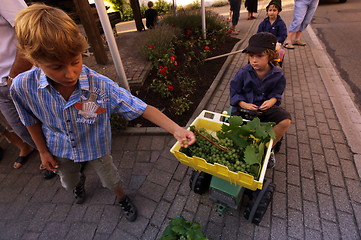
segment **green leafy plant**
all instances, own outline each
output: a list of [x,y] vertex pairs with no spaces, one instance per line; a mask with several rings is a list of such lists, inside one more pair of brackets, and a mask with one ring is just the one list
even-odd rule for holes
[[209,240],[205,236],[201,229],[200,225],[198,222],[194,222],[188,221],[182,217],[175,217],[170,221],[168,226],[165,229],[160,239],[158,240]]
[[218,163],[227,167],[231,171],[237,172],[240,171],[252,175],[257,179],[262,165],[266,150],[266,146],[270,140],[275,138],[275,134],[272,127],[273,127],[274,123],[266,122],[260,122],[259,118],[255,118],[251,121],[245,121],[239,116],[233,116],[229,118],[229,124],[223,124],[220,130],[216,132],[217,139],[209,133],[203,128],[197,129],[192,125],[190,129],[195,133],[197,142],[186,149],[182,148],[179,150],[189,156],[195,156],[200,157],[211,163]]

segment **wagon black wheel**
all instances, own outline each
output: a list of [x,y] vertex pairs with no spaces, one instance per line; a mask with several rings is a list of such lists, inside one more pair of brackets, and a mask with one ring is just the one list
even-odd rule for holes
[[203,194],[208,191],[210,184],[210,180],[211,182],[212,175],[209,174],[204,172],[200,172],[195,170],[193,170],[190,179],[189,183],[191,190],[198,194],[202,195]]
[[252,195],[244,212],[244,217],[249,221],[257,225],[260,223],[264,215],[267,210],[269,203],[271,202],[276,185],[270,182],[271,181],[266,181],[263,186],[263,190],[257,190],[252,193]]

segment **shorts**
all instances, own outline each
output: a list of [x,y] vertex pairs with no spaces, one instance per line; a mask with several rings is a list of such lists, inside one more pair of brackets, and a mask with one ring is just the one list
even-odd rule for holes
[[[121,179],[118,170],[113,162],[112,155],[108,154],[104,156],[94,160],[88,161],[88,165],[90,165],[93,167],[100,179],[103,187],[107,188],[112,191],[114,191],[120,187],[121,187]],[[63,187],[68,190],[72,190],[76,187],[80,180],[80,176],[81,162],[75,162],[70,159],[60,158],[54,156],[54,160],[58,162],[59,166],[57,173],[60,177],[60,180]]]
[[274,105],[274,106],[267,110],[263,111],[262,112],[261,116],[259,118],[261,122],[274,122],[277,124],[286,119],[292,120],[290,113],[283,109],[282,107]]
[[[277,124],[286,119],[292,120],[290,113],[285,110],[282,107],[275,105],[274,106],[267,110],[263,111],[261,111],[261,115],[258,116],[261,122],[274,122]],[[235,107],[232,107],[232,114],[230,115],[236,115],[238,116],[243,115],[239,110],[239,109],[234,110]]]

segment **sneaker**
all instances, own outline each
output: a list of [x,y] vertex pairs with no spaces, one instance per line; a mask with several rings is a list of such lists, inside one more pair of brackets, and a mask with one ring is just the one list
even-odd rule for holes
[[272,151],[268,162],[267,169],[271,169],[274,168],[275,164],[276,161],[274,152]]
[[81,174],[80,180],[78,184],[74,190],[73,191],[76,201],[75,200],[76,204],[82,204],[85,200],[85,189],[84,187],[86,178],[84,174]]
[[136,220],[137,216],[137,210],[133,203],[131,201],[128,196],[125,196],[123,199],[119,200],[119,203],[125,215],[125,217],[128,221],[132,222]]
[[47,180],[51,179],[57,175],[54,171],[45,170],[43,174],[43,178]]

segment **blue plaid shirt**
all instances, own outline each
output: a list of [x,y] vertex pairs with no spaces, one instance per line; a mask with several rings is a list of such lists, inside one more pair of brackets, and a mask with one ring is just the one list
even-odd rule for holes
[[67,101],[62,97],[58,91],[49,84],[48,79],[40,68],[35,68],[19,75],[14,81],[11,88],[11,95],[14,101],[21,120],[25,126],[30,126],[41,122],[47,146],[51,154],[58,157],[71,159],[77,162],[87,161],[101,157],[111,152],[111,130],[110,117],[113,112],[118,113],[123,116],[126,120],[131,120],[140,116],[145,110],[147,105],[141,100],[137,98],[108,78],[99,74],[85,66],[83,66],[77,87]]

